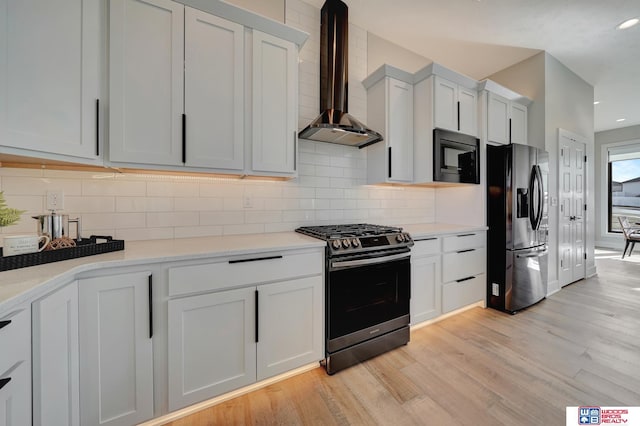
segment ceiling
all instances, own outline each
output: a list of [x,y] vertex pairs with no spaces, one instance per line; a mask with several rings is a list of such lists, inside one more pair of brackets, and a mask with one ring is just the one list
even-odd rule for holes
[[[594,106],[595,132],[640,124],[640,24],[626,30],[617,30],[616,26],[627,19],[640,16],[640,0],[362,0],[345,0],[349,7],[349,18],[352,23],[407,49],[476,79],[481,79],[544,50],[550,54],[594,87],[594,99],[601,102]],[[320,8],[325,0],[304,0]],[[623,122],[615,121],[625,117]]]

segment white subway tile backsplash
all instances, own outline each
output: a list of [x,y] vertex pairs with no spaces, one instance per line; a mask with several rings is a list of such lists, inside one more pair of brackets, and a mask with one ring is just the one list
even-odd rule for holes
[[[298,143],[298,177],[286,182],[243,180],[233,178],[155,175],[151,172],[140,174],[39,169],[0,168],[0,190],[4,191],[9,206],[26,210],[18,224],[0,229],[2,235],[35,232],[35,221],[29,216],[45,212],[45,191],[52,189],[64,190],[65,196],[65,213],[82,217],[84,234],[108,235],[127,240],[152,240],[230,234],[291,231],[302,225],[363,222],[377,222],[381,224],[404,224],[435,221],[435,190],[431,188],[389,187],[366,185],[368,150],[300,139]],[[285,5],[285,19],[288,24],[311,34],[299,54],[299,108],[298,125],[302,129],[319,114],[319,71],[320,9],[301,0],[286,0]],[[366,91],[361,82],[367,75],[367,31],[351,23],[349,30],[349,112],[367,124]],[[247,201],[252,207],[244,207]]]

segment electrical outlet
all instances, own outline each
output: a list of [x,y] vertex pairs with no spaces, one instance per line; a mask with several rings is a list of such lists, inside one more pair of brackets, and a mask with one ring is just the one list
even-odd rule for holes
[[243,199],[243,207],[246,208],[253,208],[253,201],[252,197],[248,196],[244,196]]
[[492,283],[492,295],[495,296],[499,296],[499,285],[496,283]]
[[64,210],[64,194],[62,190],[49,190],[46,194],[46,210]]

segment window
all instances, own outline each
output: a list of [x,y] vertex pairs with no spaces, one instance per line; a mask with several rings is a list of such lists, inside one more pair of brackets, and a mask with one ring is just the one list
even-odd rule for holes
[[614,146],[607,148],[608,158],[608,176],[607,180],[608,194],[608,232],[621,232],[620,225],[618,219],[619,216],[627,216],[631,223],[637,222],[640,223],[640,143],[632,143],[623,145]]

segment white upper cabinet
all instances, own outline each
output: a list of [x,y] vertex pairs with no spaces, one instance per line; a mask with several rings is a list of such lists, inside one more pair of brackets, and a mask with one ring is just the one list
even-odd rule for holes
[[294,43],[254,30],[253,34],[252,93],[252,170],[259,173],[270,172],[292,174],[296,173],[297,130],[298,49]]
[[[0,0],[0,109],[0,151],[12,154],[51,158],[92,164],[98,162],[99,150],[99,137],[98,124],[101,113],[100,97],[100,35],[102,24],[99,0],[54,1],[32,0]],[[49,154],[67,156],[61,159]]]
[[109,161],[136,166],[168,166],[173,170],[185,167],[198,171],[279,176],[293,176],[296,172],[298,65],[298,47],[296,43],[251,28],[237,22],[167,0],[114,0],[111,4],[111,110]]
[[186,164],[189,166],[236,170],[243,170],[244,164],[244,26],[191,8],[185,8],[185,99],[184,104],[186,127]]
[[411,183],[413,179],[413,105],[414,99],[413,92],[412,75],[388,65],[384,65],[366,79],[363,83],[367,89],[368,114],[367,125],[382,133],[384,141],[367,146],[368,163],[368,183],[373,184],[387,182]]
[[511,127],[510,130],[511,140],[513,143],[526,144],[528,140],[527,135],[527,125],[528,121],[527,117],[528,111],[528,107],[515,102],[512,102],[510,112]]
[[109,161],[165,165],[178,165],[182,163],[182,120],[184,92],[183,60],[184,56],[184,6],[169,0],[111,0],[110,5],[110,107]]
[[477,125],[477,91],[455,83],[439,76],[434,76],[434,115],[435,127],[443,129],[455,131],[471,135],[476,136],[478,132]]
[[531,102],[531,100],[508,89],[490,80],[481,81],[481,88],[484,89],[482,105],[486,110],[486,135],[488,143],[501,144],[517,143],[520,144],[527,144],[528,106]]

